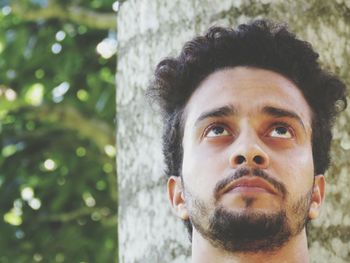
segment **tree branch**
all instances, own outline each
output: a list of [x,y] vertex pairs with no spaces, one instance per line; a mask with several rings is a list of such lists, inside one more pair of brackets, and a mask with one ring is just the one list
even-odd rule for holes
[[113,215],[109,209],[105,208],[94,208],[84,207],[70,212],[64,213],[55,214],[39,217],[39,221],[46,222],[44,221],[55,222],[61,222],[63,223],[71,221],[79,218],[82,217],[90,215],[95,212],[97,212],[106,218]]
[[47,7],[35,10],[27,8],[17,1],[12,1],[11,7],[14,14],[25,20],[30,21],[36,21],[41,19],[45,20],[52,19],[57,19],[65,21],[69,21],[92,28],[99,29],[116,29],[116,14],[111,12],[112,13],[101,13],[93,11],[89,9],[73,5],[66,7],[64,7],[51,0]]
[[28,107],[21,107],[17,110],[17,114],[19,114],[24,118],[28,120],[34,119],[43,122],[49,123],[53,123],[59,127],[63,127],[63,128],[76,131],[78,134],[84,138],[88,138],[95,143],[103,153],[106,145],[115,145],[115,135],[113,126],[108,123],[98,119],[94,118],[89,118],[80,113],[75,107],[68,105],[42,105],[38,107],[26,106]]
[[84,116],[77,110],[73,107],[68,105],[63,106],[42,106],[35,109],[36,113],[36,117],[42,121],[48,121],[60,124],[66,128],[73,130],[75,130],[84,137],[89,138],[94,141],[99,148],[104,152],[104,147],[108,144],[114,145],[115,138],[114,137],[114,129],[107,123],[97,119],[91,118],[87,118]]

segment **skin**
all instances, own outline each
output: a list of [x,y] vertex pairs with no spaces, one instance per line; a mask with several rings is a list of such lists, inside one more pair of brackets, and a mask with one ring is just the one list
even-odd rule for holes
[[[292,230],[296,228],[294,214],[291,207],[300,197],[305,195],[312,189],[310,208],[307,212],[310,220],[317,217],[324,198],[325,181],[323,175],[314,175],[314,170],[311,141],[312,132],[311,128],[312,112],[301,92],[292,82],[280,74],[267,70],[249,67],[237,67],[219,70],[209,75],[198,87],[190,98],[185,108],[183,147],[184,151],[182,169],[182,177],[170,177],[168,181],[168,195],[170,203],[176,215],[183,220],[188,219],[193,208],[188,192],[205,203],[209,211],[213,211],[218,204],[228,211],[239,213],[250,213],[257,212],[272,214],[284,207]],[[295,233],[277,252],[231,253],[215,247],[194,228],[192,239],[192,262],[280,262],[301,263],[309,261],[305,228],[300,233]],[[288,194],[284,199],[278,192],[272,193],[262,186],[246,187],[238,187],[228,192],[214,196],[214,188],[217,182],[227,177],[241,167],[262,169],[286,187]],[[201,218],[204,227],[208,227],[208,217]]]

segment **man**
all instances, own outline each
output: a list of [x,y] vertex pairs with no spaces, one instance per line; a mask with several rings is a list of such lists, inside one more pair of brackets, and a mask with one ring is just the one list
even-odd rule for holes
[[165,127],[163,138],[164,153],[168,177],[168,196],[173,210],[186,224],[192,244],[192,262],[290,262],[301,263],[309,261],[305,228],[308,221],[318,217],[325,193],[324,173],[329,165],[329,154],[333,121],[339,110],[339,104],[346,108],[345,86],[339,79],[320,68],[317,60],[318,54],[313,51],[309,43],[299,40],[282,25],[259,19],[251,23],[240,25],[236,30],[217,27],[211,28],[206,35],[198,37],[186,43],[178,57],[165,59],[158,64],[149,93],[162,107]]

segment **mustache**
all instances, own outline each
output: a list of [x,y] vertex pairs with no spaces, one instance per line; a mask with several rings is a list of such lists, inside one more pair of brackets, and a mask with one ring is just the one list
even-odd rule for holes
[[277,191],[277,192],[281,194],[284,199],[287,194],[287,190],[285,185],[274,178],[266,172],[264,170],[258,169],[241,168],[237,170],[233,173],[233,174],[219,181],[216,185],[214,189],[214,196],[218,198],[219,193],[225,188],[227,184],[231,183],[231,182],[240,178],[248,175],[260,177],[272,185]]

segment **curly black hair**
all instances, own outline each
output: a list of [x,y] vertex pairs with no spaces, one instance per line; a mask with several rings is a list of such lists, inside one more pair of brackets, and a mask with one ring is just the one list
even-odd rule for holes
[[347,107],[346,95],[346,86],[340,79],[324,70],[320,66],[318,60],[319,55],[313,50],[311,44],[298,38],[292,33],[288,31],[286,24],[275,23],[268,20],[256,20],[248,24],[241,24],[235,29],[219,27],[211,27],[204,36],[199,36],[186,43],[178,57],[164,59],[157,65],[154,78],[147,92],[149,96],[159,104],[161,109],[164,123],[163,140],[163,152],[165,160],[167,176],[181,176],[183,152],[182,146],[183,132],[183,111],[190,97],[202,80],[215,71],[228,67],[247,66],[270,70],[279,73],[295,83],[297,87],[301,90],[313,113],[312,124],[312,146],[315,174],[323,174],[329,166],[330,160],[330,145],[332,137],[331,131],[336,114]]

